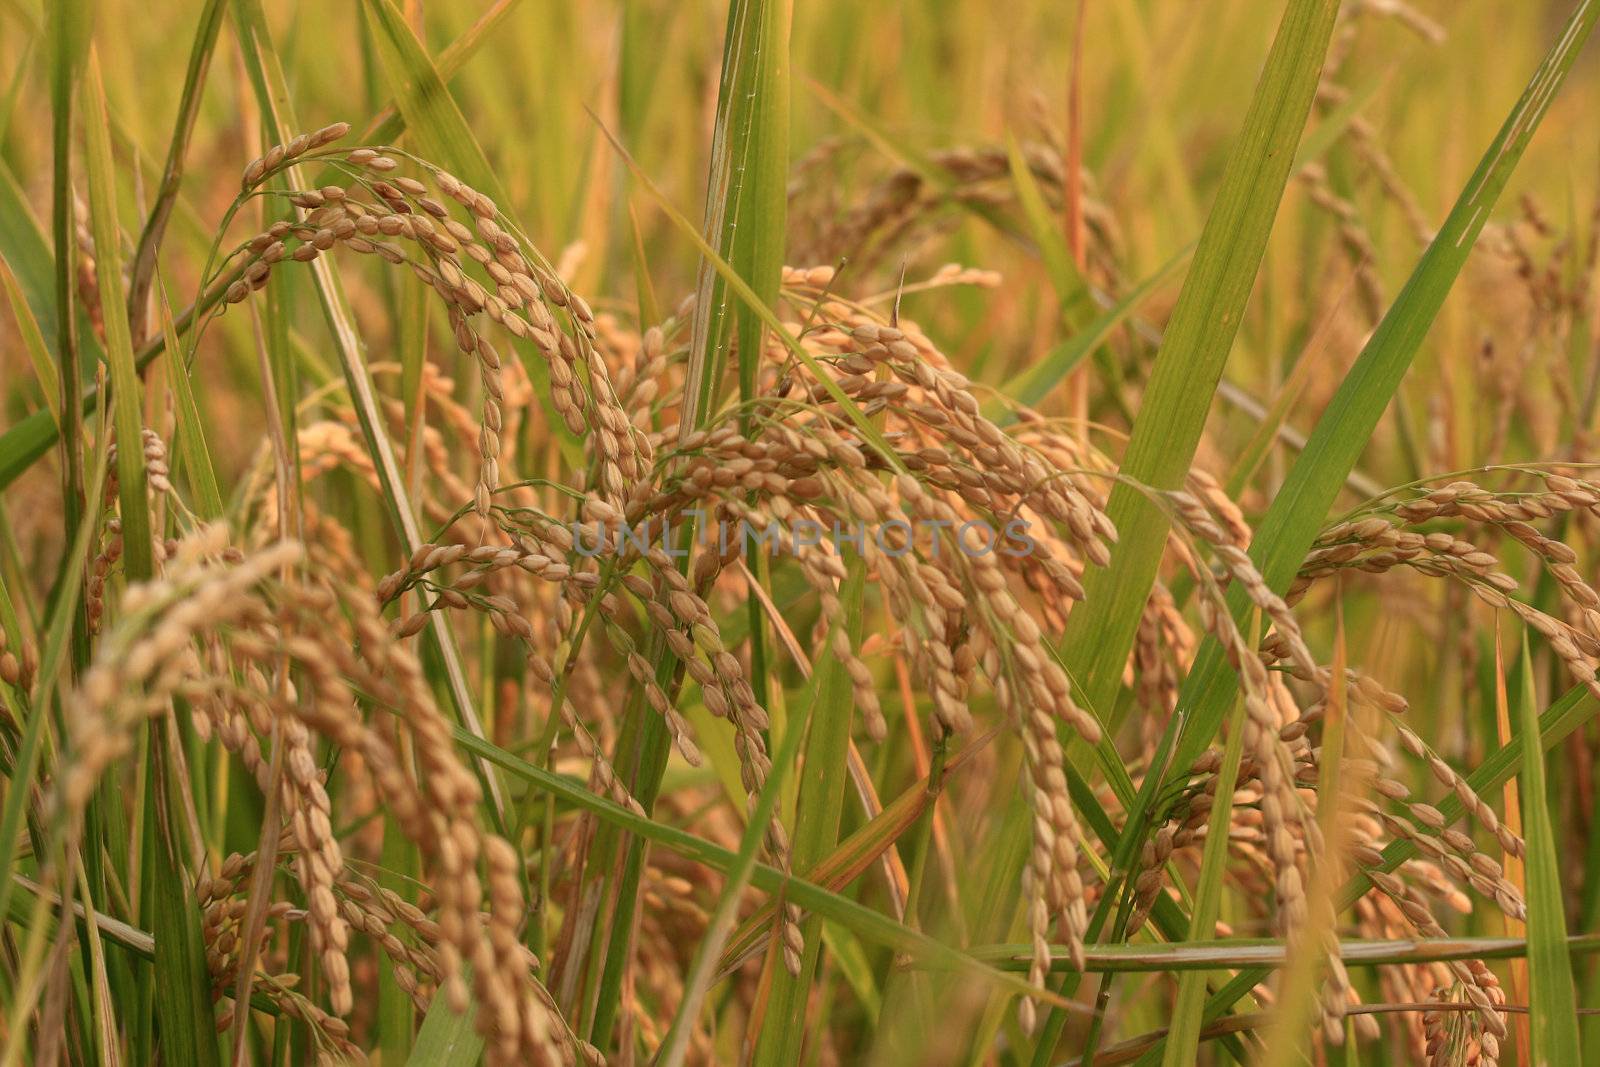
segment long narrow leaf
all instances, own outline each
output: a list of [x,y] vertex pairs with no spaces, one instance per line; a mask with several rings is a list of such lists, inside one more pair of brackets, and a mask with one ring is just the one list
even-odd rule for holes
[[[1039,404],[1078,365],[1127,321],[1152,294],[1171,279],[1193,252],[1192,244],[1173,256],[1085,326],[1052,348],[1046,356],[1017,374],[1000,387],[999,392],[1016,403],[1027,406]],[[999,403],[986,407],[986,414],[996,418],[1004,418]]]
[[144,337],[149,292],[155,277],[157,257],[181,185],[190,139],[198,116],[205,79],[227,7],[226,0],[208,0],[200,13],[161,183],[153,206],[135,252],[131,268],[128,305],[133,337],[138,341]]
[[[784,787],[784,781],[800,750],[802,738],[826,731],[817,714],[803,718],[792,718],[773,761],[772,770],[759,795],[741,838],[739,850],[728,873],[713,917],[687,974],[684,994],[658,1058],[661,1067],[678,1067],[682,1062],[701,1002],[713,978],[717,959],[736,918],[739,900],[754,873],[758,855]],[[814,712],[831,706],[822,703],[823,689],[819,684]]]
[[[704,235],[763,303],[771,306],[777,293],[785,235],[789,99],[788,68],[789,0],[734,0],[729,12],[708,186]],[[743,302],[730,306],[727,296],[728,283],[709,260],[702,260],[697,286],[689,381],[685,387],[684,429],[697,424],[708,414],[719,384],[730,333],[730,311],[739,341],[741,397],[753,390],[764,321]]]
[[[179,451],[182,457],[184,470],[195,493],[197,514],[204,519],[215,520],[223,515],[223,505],[191,379],[191,368],[185,367],[181,358],[169,357],[169,377],[173,391]],[[164,287],[158,284],[160,323],[166,353],[181,353],[182,349]]]
[[[1176,487],[1188,470],[1260,263],[1316,87],[1338,7],[1337,0],[1290,0],[1287,7],[1170,321],[1121,466],[1122,474],[1138,483],[1163,488]],[[1106,510],[1120,534],[1109,565],[1085,572],[1083,608],[1070,614],[1061,647],[1090,706],[1111,707],[1139,618],[1166,543],[1167,521],[1163,512],[1134,487],[1119,483],[1113,490]]]
[[[1526,850],[1528,975],[1531,1004],[1532,1067],[1558,1067],[1581,1062],[1576,999],[1571,963],[1566,948],[1567,936],[1561,874],[1554,831],[1548,805],[1543,745],[1524,743],[1522,752],[1521,803]],[[1521,683],[1516,698],[1520,733],[1526,738],[1536,736],[1539,729],[1532,659],[1525,630],[1519,669]]]
[[[950,968],[1011,993],[1033,996],[1045,1003],[1070,1009],[1068,1000],[974,959],[970,954],[910,928],[867,907],[772,866],[758,863],[751,874],[750,884],[769,893],[781,893],[794,904],[840,923],[869,940],[935,966]],[[734,869],[738,854],[683,830],[640,816],[589,790],[582,781],[544,770],[457,727],[454,731],[455,742],[478,757],[492,761],[512,775],[616,827],[663,846],[691,860],[724,872]]]
[[406,1063],[415,1067],[473,1067],[480,1062],[485,1040],[478,1034],[473,1022],[475,1011],[470,1006],[466,1013],[458,1014],[451,1009],[448,997],[435,997],[428,1010]]
[[0,278],[31,365],[37,378],[51,418],[59,426],[61,404],[59,378],[43,334],[18,280],[2,254],[0,254]]
[[390,0],[365,0],[365,8],[376,30],[377,53],[396,96],[397,107],[424,154],[454,169],[457,176],[500,203],[505,203],[504,190],[446,85],[402,15]]
[[[152,530],[146,492],[141,407],[142,392],[123,294],[121,232],[117,222],[110,130],[98,58],[92,47],[83,84],[89,204],[94,236],[118,447],[118,473],[126,571],[130,580],[147,581],[153,576]],[[181,833],[175,823],[182,804],[176,799],[182,785],[161,741],[165,725],[158,721],[151,727],[152,772],[148,780],[154,797],[156,856],[151,871],[154,896],[152,931],[156,939],[155,978],[163,993],[156,1001],[164,1058],[201,1067],[218,1062],[210,989],[196,905],[182,864]]]
[[[71,551],[60,579],[64,595],[57,599],[46,623],[39,672],[26,723],[12,761],[12,770],[0,814],[0,915],[8,914],[14,885],[15,866],[34,777],[48,744],[52,707],[67,654],[69,637],[82,593],[82,578],[92,541],[99,526],[99,515],[93,511],[84,516],[70,546]],[[95,494],[102,492],[107,474],[103,451],[99,462],[90,474],[88,489]]]
[[[1218,770],[1214,804],[1208,825],[1190,928],[1190,939],[1200,940],[1215,930],[1228,856],[1233,796],[1242,754],[1243,732],[1243,705],[1241,700],[1232,714],[1221,766]],[[1194,1062],[1201,1028],[1206,989],[1206,972],[1187,972],[1180,980],[1162,1067],[1181,1067]]]
[[[792,861],[800,870],[808,870],[827,854],[837,839],[847,780],[847,758],[853,711],[850,678],[838,656],[826,656],[813,677],[814,695],[809,718],[811,724],[796,812],[796,826],[792,839]],[[821,921],[812,916],[800,925],[805,942],[799,972],[791,975],[786,967],[775,969],[768,1001],[766,1021],[757,1044],[756,1063],[759,1067],[800,1062],[806,1039],[805,1017],[820,948]],[[864,566],[858,561],[840,594],[850,626],[847,631],[852,644],[859,643]]]

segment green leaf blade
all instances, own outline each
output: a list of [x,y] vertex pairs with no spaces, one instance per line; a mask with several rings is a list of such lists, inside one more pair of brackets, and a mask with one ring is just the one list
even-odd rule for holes
[[[1305,125],[1338,8],[1337,0],[1290,0],[1277,35],[1167,329],[1121,467],[1122,475],[1144,485],[1174,489],[1189,470],[1210,405],[1256,276],[1287,180],[1295,149]],[[1109,707],[1118,687],[1142,606],[1165,548],[1167,522],[1163,513],[1138,490],[1120,482],[1113,490],[1106,511],[1120,534],[1109,565],[1085,572],[1084,608],[1070,615],[1061,647],[1091,707]]]
[[[1523,743],[1520,780],[1527,886],[1527,951],[1531,1004],[1531,1035],[1534,1067],[1558,1067],[1581,1062],[1577,1002],[1567,939],[1563,885],[1554,830],[1548,804],[1543,745]],[[1531,655],[1525,630],[1519,670],[1521,684],[1516,696],[1519,730],[1525,739],[1539,736],[1539,721]]]
[[[797,808],[791,859],[794,868],[806,872],[824,858],[837,842],[848,776],[847,769],[853,707],[851,681],[839,657],[828,655],[819,664],[814,681],[814,697],[808,718],[810,724]],[[806,1011],[821,948],[821,918],[810,915],[800,926],[805,942],[799,974],[792,974],[783,966],[775,966],[767,1019],[757,1044],[756,1064],[761,1067],[799,1062],[806,1042]],[[853,644],[859,643],[864,567],[858,560],[840,593]]]

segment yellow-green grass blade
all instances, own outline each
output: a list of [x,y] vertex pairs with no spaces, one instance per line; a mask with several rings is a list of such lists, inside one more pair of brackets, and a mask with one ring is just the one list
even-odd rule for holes
[[[742,305],[810,371],[867,443],[890,465],[900,471],[905,468],[881,432],[783,324],[768,303],[764,302],[742,275],[670,201],[603,124],[601,128],[637,182],[648,193],[675,228],[692,243]],[[649,772],[643,781],[635,783],[635,794],[652,801],[664,764],[665,737],[655,719],[647,719],[640,730],[626,729],[622,739],[649,742],[623,754],[627,760]],[[625,866],[613,936],[620,936],[634,901],[639,853],[634,843]],[[623,956],[613,951],[601,977],[601,989],[616,989],[620,981]],[[616,1005],[616,997],[599,997],[594,1034],[604,1034]],[[660,678],[666,665],[658,661],[657,672]],[[686,415],[683,420],[687,427],[691,421]]]
[[[718,257],[700,262],[680,426],[684,434],[706,423],[713,411],[731,338],[738,340],[740,399],[753,398],[763,336],[768,326],[755,307],[772,307],[778,291],[785,239],[789,113],[788,57],[790,0],[734,0],[728,11],[708,181],[703,243],[715,247]],[[607,957],[600,981],[593,1032],[597,1041],[606,1040],[628,961],[629,922],[636,906],[642,842],[632,839],[619,881]],[[619,750],[618,763],[641,768],[634,789],[646,805],[659,790],[667,739],[652,713],[637,703],[628,712],[641,727],[623,734],[632,744]],[[764,617],[757,599],[748,604],[752,690],[757,704],[768,706]],[[653,658],[658,677],[671,670],[675,659],[665,644],[657,644]],[[728,290],[734,278],[756,295],[755,303],[729,303]],[[727,276],[715,268],[724,263],[731,269]],[[699,965],[708,969],[714,960],[708,956]]]
[[[435,67],[442,83],[447,85],[486,40],[490,39],[503,25],[507,17],[514,11],[520,0],[495,0],[462,35],[440,52]],[[389,143],[398,140],[407,128],[407,119],[396,104],[392,102],[385,106],[363,132],[362,139],[371,142]]]
[[[789,50],[793,0],[739,0],[739,36],[750,38],[751,48],[725,48],[725,56],[737,57],[737,66],[725,72],[730,104],[724,144],[729,170],[722,218],[726,227],[728,260],[768,307],[776,304],[787,239],[787,208],[791,94]],[[752,308],[741,302],[734,305],[734,322],[739,354],[739,398],[748,402],[755,394],[766,325]],[[751,602],[754,639],[763,627],[756,604]],[[702,262],[701,272],[711,273],[710,264]],[[764,669],[754,671],[764,684]],[[730,33],[734,32],[733,15],[730,11]]]
[[[703,233],[767,308],[776,306],[787,239],[787,193],[790,129],[792,0],[734,0],[728,12],[708,180]],[[753,305],[728,300],[728,283],[709,260],[700,260],[683,418],[685,427],[704,423],[712,413],[725,368],[730,331],[736,345],[738,396],[746,404],[755,397],[767,326]],[[844,745],[848,744],[848,703],[841,703],[836,688],[839,680],[832,675],[814,680],[804,765],[810,771],[818,747],[828,749],[834,768],[842,771],[845,760],[833,714],[844,713]],[[767,619],[759,597],[748,599],[750,679],[757,703],[782,710],[769,696]],[[794,838],[797,856],[827,834],[825,813],[813,809],[801,819]],[[750,577],[754,583],[766,583],[770,574],[763,559]],[[777,1003],[786,971],[778,975],[768,1011]],[[713,969],[720,946],[700,961],[708,970]],[[802,796],[816,784],[808,772],[800,785]],[[802,719],[791,718],[787,732],[798,733]],[[846,595],[860,603],[859,580]]]
[[158,254],[182,181],[189,144],[198,115],[206,76],[227,7],[225,0],[208,0],[199,16],[162,179],[131,264],[128,307],[132,334],[136,342],[144,337],[150,289],[155,278]]
[[1163,206],[1185,230],[1192,230],[1202,217],[1202,204],[1197,201],[1197,184],[1179,125],[1165,107],[1151,106],[1164,97],[1175,81],[1175,66],[1161,43],[1153,40],[1149,23],[1155,10],[1135,0],[1114,0],[1106,5],[1116,22],[1115,46],[1138,72],[1138,98],[1144,106],[1135,111],[1141,123],[1139,152],[1150,156],[1153,167],[1160,177]]
[[637,210],[630,202],[629,207],[631,264],[633,269],[638,309],[638,320],[641,326],[646,328],[660,321],[661,316],[658,299],[651,276],[650,262],[646,252]]
[[[149,933],[102,913],[93,913],[92,922],[99,930],[104,942],[146,961],[154,959],[154,938]],[[57,893],[42,890],[38,884],[18,874],[13,877],[16,889],[22,890],[22,897],[12,897],[7,906],[6,918],[16,923],[27,923],[35,911],[26,901],[37,901],[43,895],[52,908],[51,919],[59,922],[62,903]],[[80,902],[72,907],[73,918],[83,932],[92,920]]]
[[[789,0],[734,0],[729,9],[707,192],[704,236],[766,306],[775,303],[784,248],[789,121]],[[766,326],[747,304],[729,302],[728,283],[708,260],[701,261],[697,284],[689,369],[682,422],[686,431],[703,423],[713,409],[731,337],[738,339],[740,396],[747,399],[753,392],[761,338]]]
[[103,86],[95,50],[91,47],[83,91],[85,151],[91,229],[96,245],[96,274],[100,288],[115,431],[118,445],[117,464],[127,575],[131,581],[147,581],[153,574],[150,516],[146,496],[146,481],[142,440],[141,384],[135,359],[123,294],[122,259],[122,234],[117,220],[115,174]]
[[[296,304],[295,292],[303,286],[304,274],[297,273],[278,278],[278,284],[265,286],[258,300],[248,303],[264,410],[280,501],[276,533],[282,537],[302,537],[305,489],[300,473],[298,438],[298,399],[301,394],[298,363],[291,351],[289,334]],[[266,187],[282,195],[290,189],[287,175],[273,175]]]
[[[1494,670],[1493,693],[1496,736],[1502,746],[1514,737],[1510,696],[1507,687],[1505,653],[1501,639],[1501,620],[1497,615],[1494,634]],[[1511,833],[1521,837],[1523,833],[1523,822],[1517,782],[1510,782],[1502,788],[1503,807],[1501,815],[1502,822]],[[1525,857],[1502,849],[1503,878],[1527,901],[1527,891]],[[1523,958],[1510,961],[1507,994],[1512,1003],[1529,1004],[1527,961]],[[1510,1019],[1513,1041],[1519,1063],[1531,1061],[1531,1037],[1528,1017]],[[1507,936],[1526,936],[1526,922],[1507,916],[1504,924]]]
[[[1233,938],[1193,941],[1093,944],[1085,946],[1085,970],[1096,972],[1168,972],[1207,971],[1259,966],[1281,969],[1294,966],[1297,957],[1281,938]],[[1347,966],[1375,967],[1458,960],[1513,960],[1526,956],[1527,940],[1515,937],[1465,936],[1437,938],[1381,939],[1346,939],[1336,942],[1338,953]],[[1003,969],[1026,972],[1031,966],[1032,944],[1016,943],[976,946],[970,950],[973,957]],[[1600,934],[1569,935],[1564,945],[1570,954],[1588,955],[1600,952]],[[1070,969],[1074,965],[1065,946],[1052,946],[1051,968],[1056,971]]]
[[[1090,322],[1051,349],[1045,357],[1019,372],[1001,386],[998,391],[1004,398],[1024,406],[1033,406],[1040,403],[1086,358],[1130,318],[1149,297],[1172,278],[1195,250],[1192,243],[1173,256]],[[985,412],[991,419],[1010,420],[1003,401],[995,400],[985,406]]]
[[[1231,717],[1206,837],[1190,926],[1190,940],[1206,940],[1215,932],[1227,863],[1234,790],[1242,754],[1243,724],[1243,702],[1238,700]],[[1162,1067],[1185,1067],[1195,1061],[1207,988],[1207,972],[1196,970],[1184,973],[1180,980]]]
[[[810,729],[801,779],[792,842],[791,862],[798,870],[810,870],[836,845],[846,788],[848,751],[853,715],[852,686],[841,659],[827,654],[816,670],[810,717]],[[774,967],[764,1024],[756,1046],[756,1067],[799,1063],[806,1044],[806,1013],[821,948],[821,919],[813,914],[800,924],[804,945],[799,973],[791,974],[786,966]],[[848,638],[853,646],[860,645],[862,589],[866,567],[858,560],[840,594]]]
[[[1139,618],[1166,547],[1169,520],[1139,487],[1176,488],[1187,473],[1259,267],[1314,96],[1338,8],[1337,0],[1289,0],[1202,233],[1155,363],[1106,511],[1119,533],[1108,565],[1085,571],[1083,603],[1067,618],[1060,654],[1087,707],[1100,716],[1113,707]],[[1153,792],[1158,773],[1147,775],[1115,851],[1114,869],[1127,870],[1142,837],[1140,807]],[[1053,1012],[1045,1022],[1035,1061],[1047,1055],[1064,1020]],[[1160,768],[1165,744],[1151,766]]]
[[[1171,318],[1122,462],[1121,473],[1136,483],[1161,488],[1175,488],[1187,473],[1264,251],[1317,84],[1338,7],[1336,0],[1290,0],[1287,7]],[[1107,510],[1120,535],[1109,565],[1085,572],[1083,606],[1069,616],[1061,648],[1090,705],[1107,709],[1113,704],[1138,620],[1165,547],[1168,523],[1164,513],[1138,489],[1120,482],[1112,491]]]
[[485,1040],[477,1033],[474,1023],[475,1008],[470,1005],[465,1013],[458,1014],[451,1009],[447,997],[435,997],[428,1010],[406,1063],[412,1067],[475,1067],[481,1060]]
[[[1546,789],[1546,771],[1542,744],[1523,744],[1521,767],[1521,801],[1527,886],[1527,958],[1531,1014],[1532,1067],[1554,1067],[1581,1062],[1576,993],[1567,945],[1563,883]],[[1523,737],[1534,737],[1539,729],[1532,659],[1524,630],[1516,701],[1520,731]]]
[[[832,891],[841,891],[853,882],[920,820],[933,798],[927,776],[912,783],[877,815],[843,841],[826,857],[802,873],[807,880]],[[719,975],[729,974],[762,945],[769,936],[777,905],[775,901],[768,902],[752,911],[732,937],[719,965]],[[985,743],[979,739],[945,764],[946,777]]]
[[[382,968],[379,975],[376,1030],[380,1053],[387,1064],[407,1061],[415,1045],[416,1009],[408,993],[400,985],[392,969]],[[420,851],[392,820],[385,823],[378,879],[381,886],[414,904],[420,872]],[[430,1005],[429,1013],[434,1012],[435,1006]]]
[[1375,79],[1358,90],[1350,93],[1348,99],[1324,116],[1317,126],[1306,134],[1296,155],[1295,171],[1320,158],[1333,147],[1338,140],[1345,135],[1353,121],[1359,118],[1376,97],[1383,84],[1382,79]]
[[179,791],[188,785],[178,780],[176,765],[155,753],[164,746],[161,733],[171,724],[157,724],[150,734],[151,754],[147,816],[154,820],[153,837],[156,846],[146,875],[151,893],[150,925],[155,938],[156,1015],[164,1061],[206,1067],[220,1062],[203,935],[200,926],[200,907],[190,889],[191,883],[182,861],[181,832],[176,823],[183,809]]
[[836,923],[824,922],[822,929],[823,942],[829,953],[832,964],[854,993],[870,1027],[876,1029],[881,1012],[883,997],[869,959],[860,941],[853,933]]
[[[790,47],[791,0],[736,0],[729,8],[707,186],[704,235],[768,308],[776,305],[786,241],[790,92]],[[745,302],[728,303],[727,283],[708,260],[700,261],[682,424],[685,430],[704,423],[711,416],[723,375],[730,336],[737,344],[739,399],[746,404],[754,398],[767,324]],[[750,679],[757,703],[768,705],[766,621],[759,599],[751,597],[747,605],[751,664]],[[761,581],[766,569],[758,566],[755,578]]]
[[[54,251],[52,304],[55,310],[55,345],[61,393],[60,424],[63,534],[75,529],[86,502],[83,490],[85,460],[82,410],[73,403],[82,391],[84,371],[78,339],[75,251],[77,238],[76,197],[72,184],[72,149],[80,72],[88,45],[91,16],[80,4],[53,5],[48,13],[52,133],[51,238]],[[88,635],[85,617],[74,622],[73,664],[80,669],[88,657]]]
[[395,286],[396,316],[396,340],[401,368],[401,392],[406,418],[407,438],[404,445],[407,483],[413,498],[419,497],[423,491],[425,463],[425,437],[428,426],[428,413],[424,383],[424,367],[427,361],[429,342],[429,326],[432,308],[428,293],[420,280],[401,278]]
[[[31,819],[35,777],[46,756],[54,754],[54,701],[64,670],[83,592],[83,571],[91,542],[99,527],[99,509],[85,510],[58,580],[60,592],[45,626],[45,647],[32,701],[22,701],[19,709],[28,718],[14,755],[0,828],[0,915],[10,915],[22,903],[13,899],[13,888],[22,881],[15,869],[25,819],[36,862],[48,855],[58,871],[65,868],[64,849]],[[0,1061],[10,1067],[24,1054],[30,1035],[26,1021],[42,988],[40,969],[50,929],[51,902],[45,894],[35,894],[30,916],[20,927],[27,934],[14,970],[14,996],[8,1012],[8,1034]],[[89,486],[95,500],[105,491],[110,452],[103,441],[97,451]]]
[[204,520],[221,519],[224,509],[201,418],[194,395],[190,368],[185,366],[181,356],[182,350],[165,289],[158,276],[156,287],[159,304],[160,321],[165,351],[172,354],[168,358],[168,379],[172,386],[179,451],[183,470],[194,493],[196,513]]
[[1037,181],[1014,135],[1008,133],[1006,144],[1010,174],[1029,230],[1052,285],[1063,320],[1087,295],[1087,285],[1076,265],[1058,222],[1049,210]]
[[[781,893],[788,901],[849,928],[863,938],[932,966],[951,969],[1010,993],[1033,996],[1048,1004],[1070,1009],[1070,1002],[1049,990],[1037,988],[1019,976],[1000,971],[965,952],[807,880],[765,864],[756,863],[749,884],[768,893]],[[540,768],[455,726],[452,731],[457,744],[473,755],[493,762],[512,775],[576,808],[596,815],[601,821],[662,846],[690,860],[724,873],[734,868],[738,853],[690,833],[636,814],[589,790],[583,781]]]
[[[749,308],[796,359],[806,366],[866,442],[894,469],[904,471],[904,465],[881,432],[777,317],[772,308],[759,297],[745,280],[711,245],[655,184],[620,143],[606,130],[606,135],[634,177],[681,234],[695,245],[702,257],[713,266],[732,292]],[[648,765],[657,769],[655,778],[635,784],[635,795],[652,799],[664,759],[659,752],[646,751],[643,755],[658,757]],[[600,1034],[608,1027],[617,1003],[616,997],[600,997],[593,1033]],[[623,956],[613,953],[601,978],[602,987],[615,988],[620,979]],[[623,891],[619,898],[625,910],[633,900],[626,881],[637,877],[637,852],[625,867]],[[655,739],[657,746],[666,744],[663,735]],[[656,723],[646,719],[646,730]],[[624,741],[633,732],[625,730]],[[619,922],[618,931],[627,924]]]
[[[130,581],[148,581],[154,574],[151,521],[146,492],[141,405],[142,390],[135,359],[123,287],[121,231],[117,221],[115,175],[104,86],[96,50],[91,46],[82,85],[88,197],[109,369],[118,449],[118,477],[126,575]],[[149,781],[156,850],[148,876],[153,893],[152,932],[156,939],[155,980],[163,994],[155,999],[164,1059],[205,1067],[218,1061],[210,988],[198,913],[182,859],[181,835],[176,824],[182,806],[180,790],[186,789],[161,740],[170,725],[158,718],[150,727],[151,770]]]
[[[90,511],[84,515],[74,535],[59,581],[61,593],[54,601],[44,627],[41,656],[33,695],[19,709],[27,717],[10,763],[12,768],[0,813],[0,915],[8,915],[15,883],[15,868],[33,780],[51,738],[51,711],[67,656],[70,635],[83,590],[82,578],[99,522],[99,513]],[[103,491],[107,469],[104,449],[89,476],[89,490],[96,498]]]
[[0,282],[4,288],[13,317],[51,418],[59,427],[61,406],[59,377],[42,332],[18,280],[4,256],[0,252]]
[[17,112],[22,90],[30,73],[36,40],[30,38],[23,45],[9,84],[0,100],[0,143],[5,140],[12,126]]
[[[1238,498],[1249,484],[1272,447],[1280,438],[1280,433],[1294,405],[1300,397],[1314,369],[1320,364],[1326,335],[1332,331],[1328,328],[1337,320],[1331,311],[1315,330],[1285,381],[1281,384],[1250,438],[1240,451],[1227,480],[1226,489],[1231,497]],[[1335,304],[1335,312],[1341,307],[1350,288],[1349,283]]]
[[0,253],[13,271],[52,356],[56,357],[59,340],[54,258],[45,233],[27,201],[24,193],[12,171],[0,161]]
[[[784,790],[784,783],[805,738],[808,753],[833,732],[828,721],[841,700],[838,661],[830,659],[814,680],[811,714],[805,718],[791,717],[782,742],[773,757],[772,768],[744,830],[732,868],[728,869],[713,917],[695,955],[684,984],[685,991],[656,1061],[663,1067],[680,1067],[704,998],[715,977],[718,959],[736,920],[741,899],[753,875],[765,835]],[[849,700],[848,678],[844,679],[843,700]],[[859,580],[853,595],[859,596]]]
[[[53,262],[37,227],[24,208],[13,215],[11,196],[17,192],[9,172],[0,164],[0,248],[18,274],[18,279],[53,357],[58,357],[61,335],[50,279],[54,271]],[[0,490],[8,486],[50,450],[60,438],[56,419],[47,411],[39,411],[27,416],[0,435]],[[242,267],[230,272],[176,319],[180,334],[187,331],[204,313],[220,301],[227,286],[242,273]],[[92,330],[74,330],[75,341],[82,360],[88,365],[101,359],[101,347]],[[161,353],[163,343],[158,339],[139,347],[135,361],[141,369]],[[80,413],[94,409],[97,389],[90,387],[80,394]],[[63,415],[66,386],[62,386]]]
[[452,169],[456,176],[506,207],[506,194],[447,86],[402,14],[390,0],[365,0],[365,8],[373,27],[375,49],[407,128],[422,154]]

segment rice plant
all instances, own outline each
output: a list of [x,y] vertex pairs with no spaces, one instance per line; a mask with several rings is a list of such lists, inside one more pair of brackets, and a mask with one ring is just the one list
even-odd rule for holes
[[1577,1064],[1600,1058],[1600,834],[1595,834],[1600,650],[1600,422],[1600,72],[1584,51],[1600,2],[1110,0],[992,5],[414,3],[10,3],[0,8],[0,777],[0,1064],[1143,1064]]

